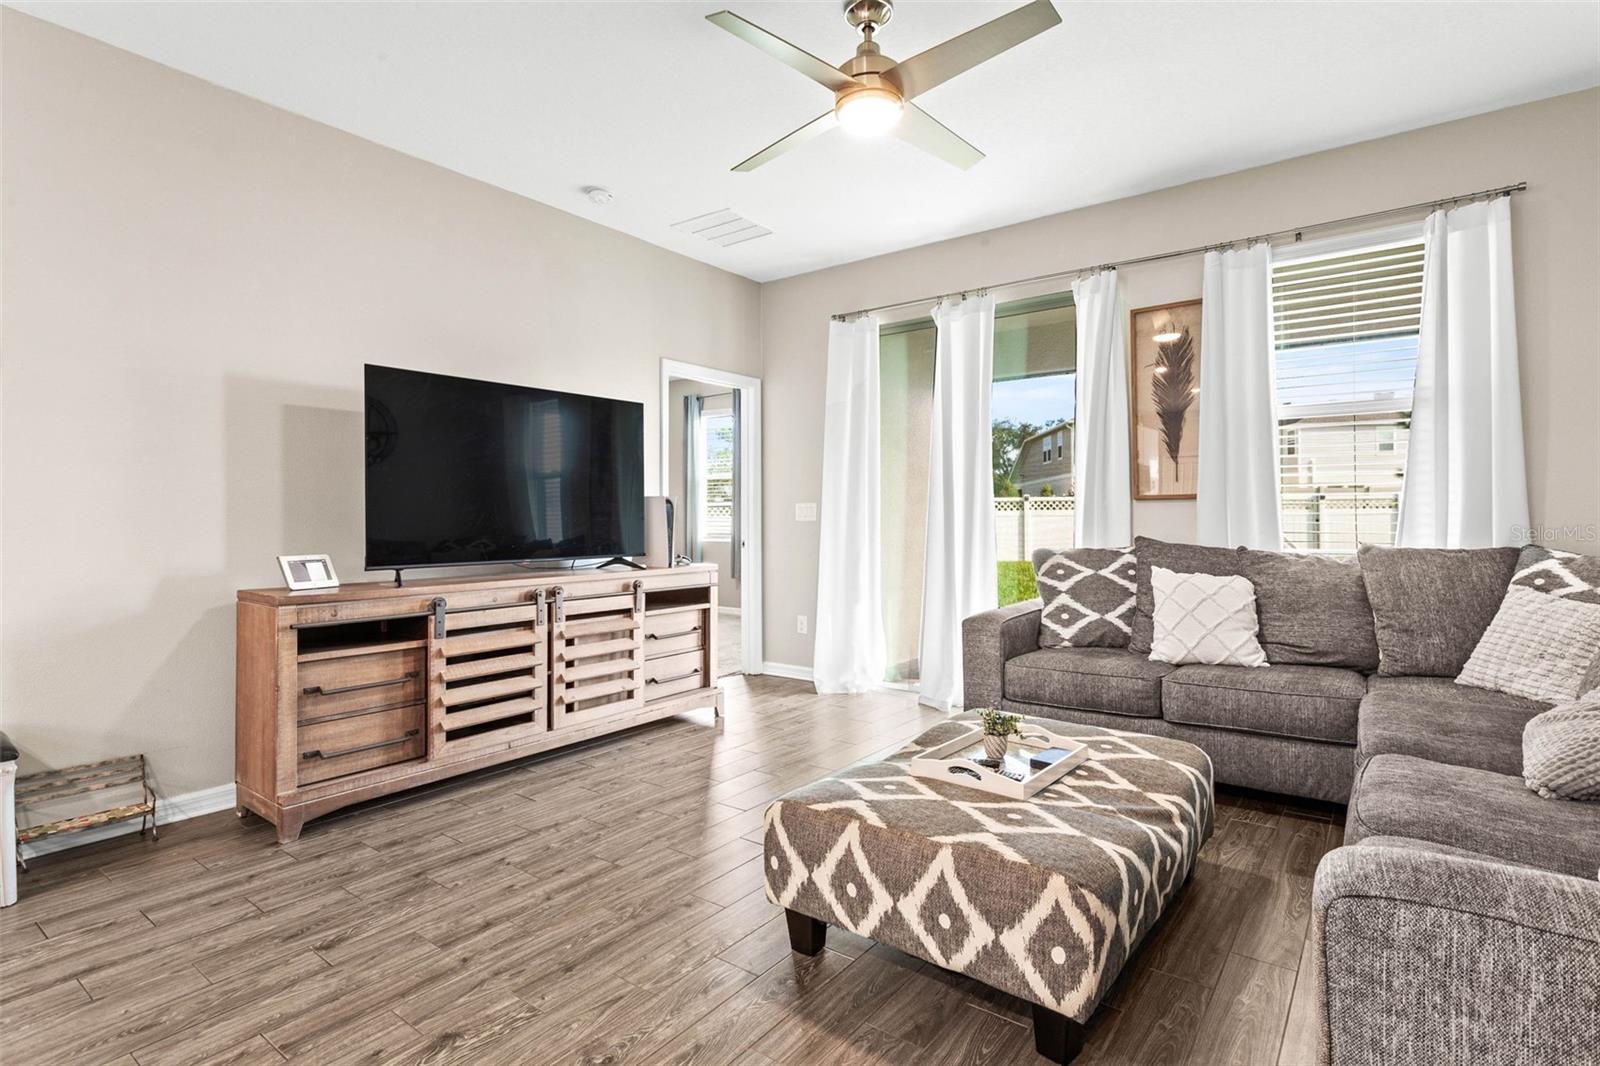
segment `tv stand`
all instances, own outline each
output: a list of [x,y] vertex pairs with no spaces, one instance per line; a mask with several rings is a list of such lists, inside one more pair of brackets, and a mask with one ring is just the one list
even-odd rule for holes
[[275,825],[280,843],[295,840],[306,821],[360,802],[709,706],[720,719],[724,698],[717,684],[717,568],[699,564],[667,569],[555,571],[394,584],[383,581],[293,593],[281,588],[241,590],[237,597],[236,778],[239,814],[252,811]]

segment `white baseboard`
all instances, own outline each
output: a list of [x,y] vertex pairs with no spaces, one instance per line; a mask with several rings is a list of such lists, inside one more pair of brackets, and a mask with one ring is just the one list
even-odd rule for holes
[[762,674],[808,682],[813,682],[813,672],[811,667],[772,662],[768,661],[762,664]]
[[[231,783],[170,797],[157,797],[157,824],[162,825],[233,808],[236,802],[235,786]],[[21,855],[28,859],[139,831],[140,824],[136,819],[42,839],[37,842],[19,845]]]

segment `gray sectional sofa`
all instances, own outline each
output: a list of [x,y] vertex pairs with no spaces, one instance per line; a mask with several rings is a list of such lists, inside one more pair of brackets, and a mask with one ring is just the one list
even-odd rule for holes
[[[1324,858],[1314,889],[1314,937],[1322,961],[1325,1061],[1336,1063],[1575,1063],[1600,1058],[1600,804],[1541,798],[1522,782],[1522,728],[1548,704],[1456,684],[1454,678],[1489,624],[1517,568],[1518,550],[1449,551],[1364,549],[1360,562],[1169,544],[1140,538],[1135,547],[1138,603],[1132,614],[1132,647],[1039,647],[1044,604],[1038,599],[973,616],[963,623],[965,704],[1184,739],[1210,754],[1218,782],[1348,805],[1344,846]],[[1149,660],[1149,569],[1153,564],[1181,572],[1244,574],[1255,587],[1266,667],[1174,666]]]

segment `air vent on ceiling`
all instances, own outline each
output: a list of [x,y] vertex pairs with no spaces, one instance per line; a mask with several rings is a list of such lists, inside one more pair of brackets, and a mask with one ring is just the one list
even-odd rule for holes
[[769,235],[773,231],[739,215],[730,209],[723,209],[695,217],[673,224],[672,228],[722,246],[727,247]]

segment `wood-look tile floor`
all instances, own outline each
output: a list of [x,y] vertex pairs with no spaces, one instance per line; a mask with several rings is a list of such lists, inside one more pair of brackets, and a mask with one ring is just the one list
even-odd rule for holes
[[[939,717],[901,693],[821,698],[800,683],[769,678],[727,678],[727,719],[715,727],[708,711],[311,822],[298,842],[280,848],[263,822],[223,813],[165,827],[159,844],[128,836],[39,859],[23,878],[21,903],[0,913],[0,1063],[144,1066],[196,1063],[665,1063],[682,1064],[1035,1063],[1026,1004],[835,928],[815,959],[789,953],[783,918],[761,892],[761,815],[767,802],[793,785],[896,746]],[[1192,883],[1157,927],[1093,1021],[1082,1063],[1311,1063],[1315,1028],[1307,943],[1311,878],[1319,857],[1340,840],[1341,809],[1221,792],[1217,827]]]

